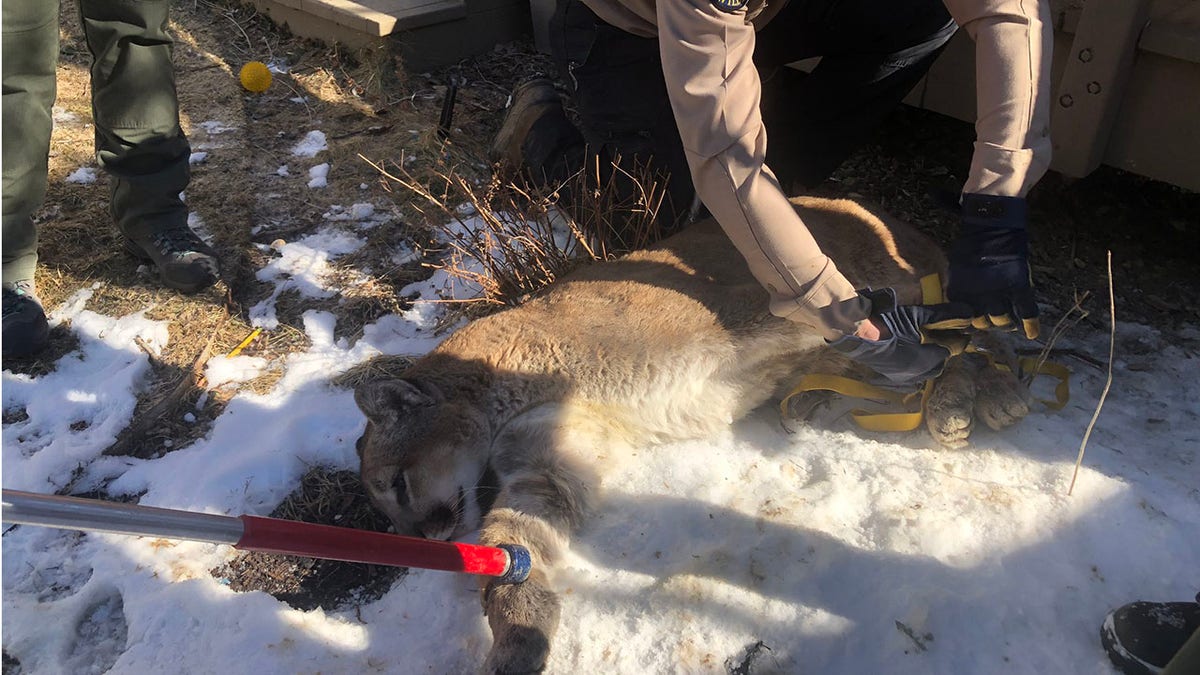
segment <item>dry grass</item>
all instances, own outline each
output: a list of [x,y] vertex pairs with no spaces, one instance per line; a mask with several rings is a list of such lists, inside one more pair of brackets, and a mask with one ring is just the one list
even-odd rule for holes
[[412,363],[415,356],[394,355],[396,356],[381,356],[356,365],[331,379],[333,385],[352,389],[369,382],[400,377]]
[[580,170],[561,184],[543,187],[493,177],[485,182],[467,177],[452,168],[417,177],[407,169],[403,160],[387,166],[365,159],[383,178],[402,191],[415,195],[426,208],[413,204],[428,228],[441,234],[430,246],[441,246],[440,257],[424,266],[444,272],[471,289],[479,289],[477,296],[445,302],[483,306],[459,309],[472,317],[499,307],[518,305],[582,263],[608,259],[647,246],[661,239],[663,231],[656,218],[664,196],[665,182],[641,168],[636,174],[620,166],[619,157],[608,171],[601,172],[599,165]]

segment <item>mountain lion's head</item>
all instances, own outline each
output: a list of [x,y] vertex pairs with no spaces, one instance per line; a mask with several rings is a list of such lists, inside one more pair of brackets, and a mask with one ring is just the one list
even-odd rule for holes
[[363,384],[355,390],[355,401],[367,418],[366,430],[356,443],[361,463],[361,477],[371,501],[392,521],[397,533],[444,540],[456,537],[478,528],[497,491],[495,475],[489,464],[490,427],[482,411],[469,403],[447,399],[433,383],[399,379],[390,379]]

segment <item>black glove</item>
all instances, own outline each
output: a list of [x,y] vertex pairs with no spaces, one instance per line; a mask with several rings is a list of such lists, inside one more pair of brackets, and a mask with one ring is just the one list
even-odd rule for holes
[[[967,338],[961,331],[971,326],[971,307],[960,303],[949,303],[925,306],[897,306],[895,292],[890,287],[876,291],[868,290],[859,292],[872,304],[871,317],[886,326],[890,335],[876,342],[852,335],[844,336],[830,343],[833,348],[874,370],[896,384],[918,383],[940,374],[947,360],[956,349],[949,344],[957,343],[959,352],[966,344]],[[946,340],[952,336],[960,336],[962,340]]]
[[969,304],[974,312],[973,326],[982,329],[997,327],[1013,330],[1020,328],[1030,340],[1036,338],[1040,331],[1039,312],[1034,293],[1028,261],[1027,209],[1025,199],[977,194],[963,194],[960,237],[950,249],[947,296],[950,300]]

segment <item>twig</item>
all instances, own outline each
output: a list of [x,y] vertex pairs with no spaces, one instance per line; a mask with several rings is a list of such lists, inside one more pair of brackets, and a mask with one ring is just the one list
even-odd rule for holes
[[919,635],[910,627],[898,620],[894,620],[896,628],[908,637],[921,652],[929,651],[925,642],[933,640],[933,635],[927,632],[923,635]]
[[146,452],[133,452],[132,446],[135,440],[139,440],[152,424],[182,399],[185,394],[203,380],[203,367],[210,357],[215,338],[219,331],[214,329],[203,348],[199,353],[190,368],[168,394],[143,413],[126,429],[121,438],[101,453],[107,456],[116,456],[133,455],[144,459]]
[[254,50],[253,42],[232,11],[223,14],[238,30],[242,35],[246,42],[247,46],[247,53],[253,54]]
[[[304,106],[310,117],[314,115],[312,107],[308,103],[308,97],[302,92],[296,89],[293,85],[282,78],[276,78],[277,80],[291,91],[299,101]],[[288,72],[289,77],[294,77],[291,72]]]
[[[480,289],[480,298],[468,302],[515,307],[584,261],[606,259],[623,252],[647,246],[663,236],[655,218],[666,194],[664,181],[647,166],[636,162],[626,169],[616,157],[611,168],[601,167],[599,158],[555,185],[530,185],[518,178],[511,182],[497,176],[481,187],[452,168],[436,171],[432,177],[420,181],[408,171],[404,157],[390,169],[359,154],[388,184],[394,184],[418,197],[422,205],[412,204],[442,236],[444,255],[436,262],[424,264]],[[569,195],[567,211],[558,208],[563,195]],[[569,231],[568,238],[556,235],[559,226]],[[470,211],[462,210],[460,204],[470,204]]]
[[152,367],[156,368],[161,365],[161,361],[155,354],[149,344],[140,336],[135,336],[134,339],[135,344],[146,354]]
[[1091,367],[1102,370],[1106,367],[1105,363],[1087,354],[1076,349],[1068,348],[1019,348],[1015,350],[1019,356],[1042,355],[1051,356],[1060,355],[1076,359]]
[[1115,297],[1112,278],[1112,257],[1110,249],[1107,253],[1107,263],[1108,285],[1110,304],[1110,344],[1106,382],[1093,415],[1082,440],[1070,485],[1068,491],[1068,496],[1072,495],[1073,491],[1083,459],[1087,443],[1093,430],[1112,384],[1113,376],[1113,364],[1115,356]]
[[1089,312],[1083,308],[1083,303],[1087,301],[1090,295],[1090,291],[1086,291],[1081,295],[1077,294],[1073,306],[1059,319],[1038,356],[1035,366],[1030,372],[1024,374],[1024,383],[1028,386],[1041,370],[1050,353],[1057,342],[1066,332],[1088,316]]

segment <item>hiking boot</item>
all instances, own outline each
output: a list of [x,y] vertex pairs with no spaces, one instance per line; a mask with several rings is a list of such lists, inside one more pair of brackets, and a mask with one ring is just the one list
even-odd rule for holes
[[1200,627],[1200,594],[1195,602],[1134,602],[1116,609],[1107,616],[1101,628],[1102,643],[1110,659],[1119,671],[1127,675],[1157,675]]
[[219,276],[219,263],[214,250],[185,225],[176,225],[137,237],[127,236],[124,245],[130,253],[144,260],[153,262],[159,271],[162,282],[168,287],[187,293],[199,291],[214,284]]
[[515,88],[500,128],[489,151],[489,159],[500,166],[500,174],[515,175],[525,167],[525,145],[536,124],[549,114],[566,119],[561,100],[551,80],[546,78],[538,78],[521,83]]
[[36,295],[33,280],[21,280],[11,284],[4,284],[2,291],[2,330],[3,356],[21,358],[33,355],[45,348],[48,343],[49,326],[42,305]]

